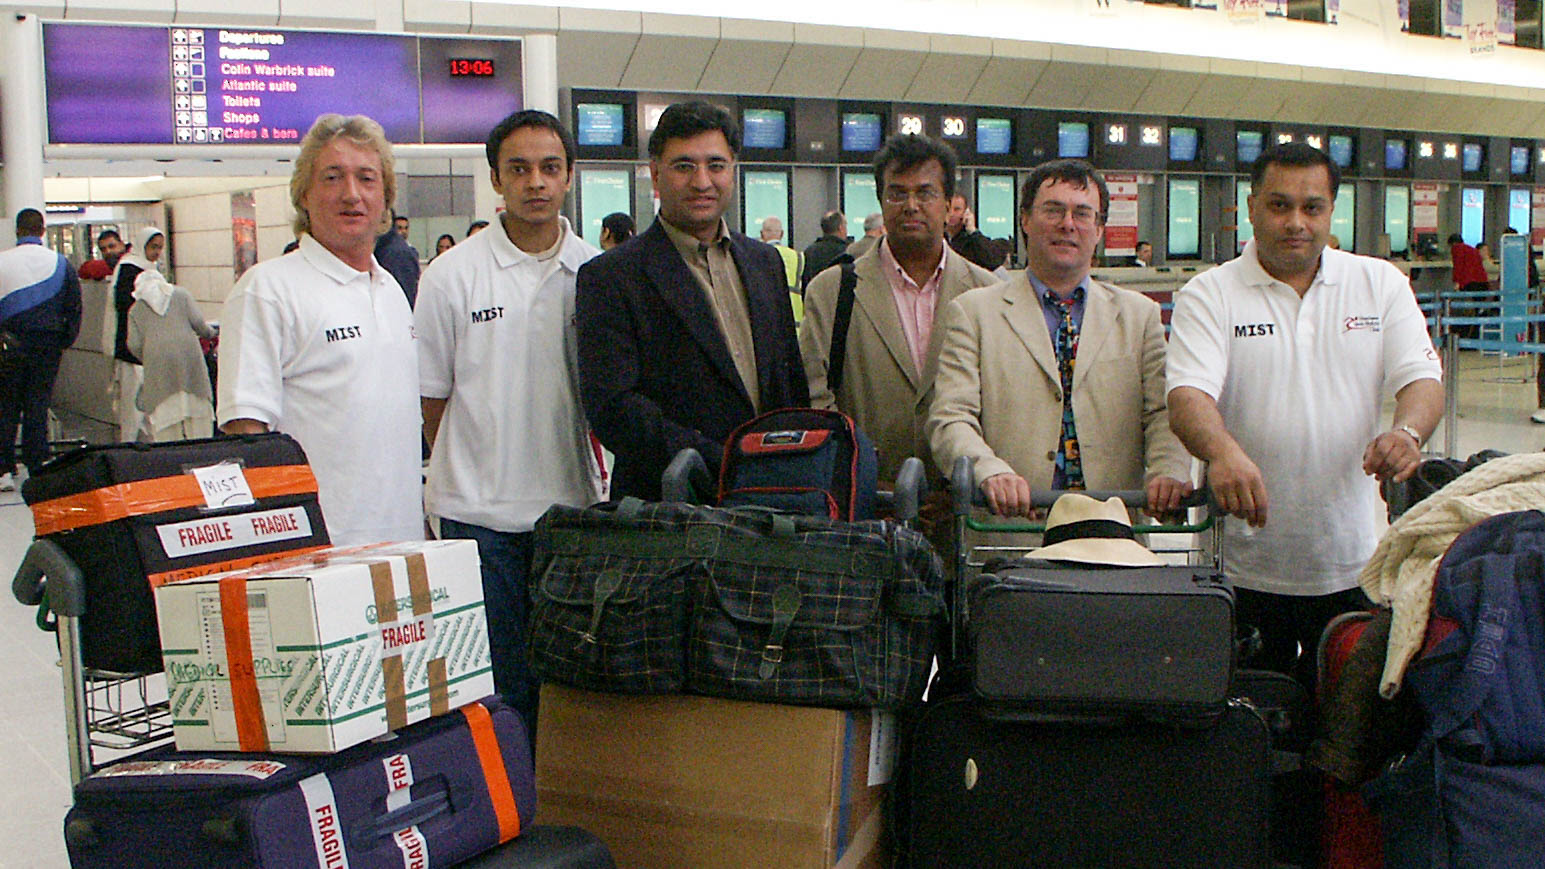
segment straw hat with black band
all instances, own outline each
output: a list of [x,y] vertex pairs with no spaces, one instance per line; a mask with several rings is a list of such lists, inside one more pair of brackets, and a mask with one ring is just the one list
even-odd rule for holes
[[1102,502],[1081,493],[1069,492],[1057,498],[1048,516],[1042,546],[1028,553],[1027,558],[1116,566],[1154,566],[1164,564],[1160,558],[1136,541],[1126,507],[1119,498],[1114,497]]

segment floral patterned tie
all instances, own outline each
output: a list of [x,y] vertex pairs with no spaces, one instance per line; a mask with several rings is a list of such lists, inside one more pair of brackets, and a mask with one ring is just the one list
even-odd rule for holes
[[1061,307],[1062,320],[1056,335],[1056,350],[1063,401],[1061,435],[1054,465],[1053,488],[1060,490],[1084,490],[1085,485],[1073,411],[1072,396],[1073,376],[1079,338],[1079,328],[1073,318],[1074,304],[1083,296],[1080,289],[1066,299],[1054,299]]

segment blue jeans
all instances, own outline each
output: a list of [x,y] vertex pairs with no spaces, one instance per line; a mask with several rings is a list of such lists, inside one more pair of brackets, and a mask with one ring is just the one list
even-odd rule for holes
[[443,518],[440,522],[440,538],[445,539],[471,539],[478,545],[495,690],[522,715],[534,751],[536,731],[539,681],[529,667],[527,650],[530,612],[529,578],[532,564],[532,533],[503,532]]

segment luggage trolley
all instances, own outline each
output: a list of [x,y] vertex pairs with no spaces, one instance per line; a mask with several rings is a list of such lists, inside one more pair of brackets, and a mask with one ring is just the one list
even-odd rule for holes
[[[982,546],[975,549],[989,554],[975,560],[967,539],[970,532],[989,534],[1044,534],[1045,521],[1005,522],[987,522],[973,516],[973,510],[987,506],[985,497],[974,481],[974,459],[962,455],[952,466],[950,478],[951,504],[954,524],[953,583],[951,629],[951,645],[958,649],[957,627],[965,616],[966,582],[990,562],[992,552],[1006,555],[1023,554],[1029,550],[1024,546]],[[1140,524],[1132,526],[1135,534],[1195,535],[1195,545],[1153,549],[1156,554],[1187,554],[1193,563],[1199,560],[1221,570],[1223,555],[1223,518],[1206,488],[1199,488],[1181,502],[1187,512],[1187,520],[1178,524]],[[1080,493],[1102,501],[1116,496],[1130,508],[1141,508],[1146,502],[1146,493],[1140,490],[1086,491]],[[1032,506],[1039,509],[1050,508],[1063,491],[1032,491]],[[1192,509],[1201,509],[1200,518],[1195,518]]]
[[164,688],[153,673],[120,673],[84,667],[79,620],[85,611],[84,576],[77,564],[52,540],[34,540],[17,570],[13,582],[13,594],[21,604],[38,607],[37,623],[42,631],[57,632],[66,721],[66,738],[72,787],[97,768],[95,751],[121,753],[171,740],[172,734],[171,715]]

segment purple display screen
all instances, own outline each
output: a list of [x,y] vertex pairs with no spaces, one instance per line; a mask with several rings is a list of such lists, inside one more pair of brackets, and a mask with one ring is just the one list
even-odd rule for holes
[[[261,29],[163,28],[103,25],[46,24],[43,33],[49,142],[57,144],[269,144],[297,142],[321,113],[364,114],[379,122],[393,143],[481,143],[499,120],[522,106],[520,43],[507,40],[473,40]],[[448,59],[475,56],[492,59],[500,75],[483,78],[451,77]]]

